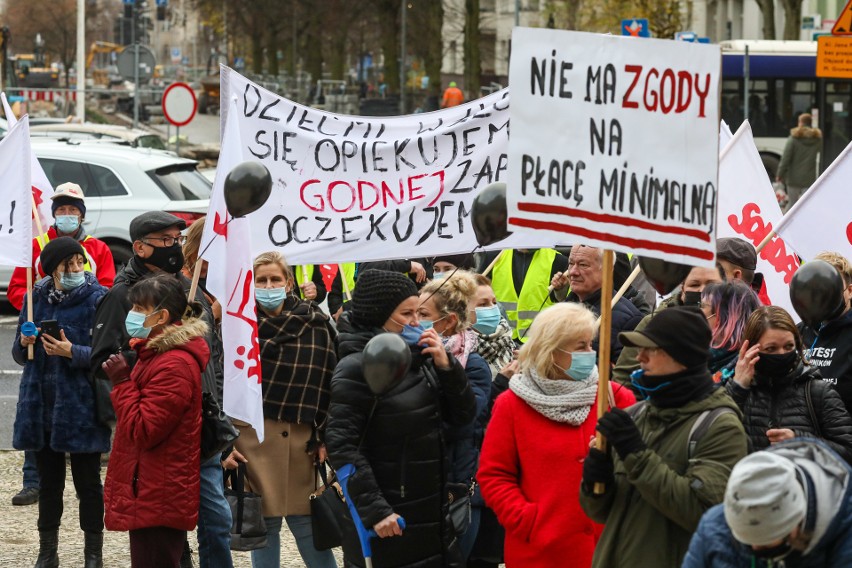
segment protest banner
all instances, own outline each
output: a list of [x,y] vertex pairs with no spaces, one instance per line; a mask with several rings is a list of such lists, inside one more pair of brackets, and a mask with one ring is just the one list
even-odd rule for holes
[[[756,247],[761,245],[783,215],[755,144],[749,122],[745,120],[720,155],[719,162],[719,223],[717,237],[736,237],[751,243]],[[756,271],[763,274],[767,293],[771,303],[787,310],[794,318],[799,319],[790,301],[789,284],[799,265],[798,259],[780,237],[774,236],[759,251]]]
[[3,181],[0,205],[0,265],[15,267],[30,267],[32,262],[31,197],[31,153],[28,121],[25,117],[12,126],[0,143],[0,177]]
[[653,39],[637,41],[622,37],[543,29],[514,28],[510,74],[512,94],[508,176],[509,195],[509,227],[561,233],[561,239],[691,265],[714,266],[719,139],[718,84],[721,60],[719,46],[678,43]]
[[[53,188],[33,151],[30,151],[30,164],[32,183],[31,188],[33,204],[35,210],[32,214],[32,237],[38,237],[53,224],[52,203],[51,198],[54,192]],[[14,126],[18,121],[7,100],[5,93],[0,93],[0,98],[10,128]]]
[[823,251],[837,252],[847,258],[852,258],[852,201],[849,197],[849,181],[852,177],[852,145],[850,143],[778,223],[775,229],[801,258],[807,261]]
[[[222,121],[235,108],[224,103],[236,96],[239,129],[245,158],[262,162],[273,175],[273,195],[263,208],[251,214],[253,253],[278,249],[292,265],[358,262],[470,252],[477,246],[469,217],[475,193],[495,181],[506,181],[509,116],[509,92],[505,89],[481,99],[436,112],[394,117],[359,117],[338,115],[300,105],[270,92],[228,68],[221,67]],[[515,235],[491,248],[552,246],[554,242],[536,235],[526,241],[522,235]]]
[[256,311],[250,222],[247,217],[233,218],[227,211],[224,192],[225,180],[229,172],[243,160],[236,113],[231,112],[223,132],[221,156],[213,186],[209,208],[200,245],[201,257],[209,262],[206,286],[222,305],[222,336],[224,355],[223,411],[229,416],[251,424],[260,442],[264,440],[260,358]]

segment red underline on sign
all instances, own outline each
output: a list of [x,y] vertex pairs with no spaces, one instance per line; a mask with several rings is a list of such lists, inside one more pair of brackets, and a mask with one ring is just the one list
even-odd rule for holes
[[710,242],[710,235],[702,230],[663,225],[616,215],[597,213],[575,209],[562,206],[519,202],[518,207],[521,211],[561,215],[586,219],[596,222],[615,224],[640,228],[659,232],[696,238],[706,242]]
[[618,244],[631,249],[640,249],[653,250],[670,254],[677,254],[692,257],[703,260],[712,260],[714,256],[713,252],[694,248],[675,245],[642,239],[636,239],[603,233],[561,223],[527,219],[516,217],[511,217],[507,220],[510,225],[543,230],[568,233],[585,238]]

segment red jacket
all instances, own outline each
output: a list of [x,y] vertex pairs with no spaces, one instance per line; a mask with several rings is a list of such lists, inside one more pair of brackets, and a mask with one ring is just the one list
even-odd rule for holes
[[[78,239],[88,255],[88,260],[91,270],[86,269],[94,274],[101,285],[108,288],[112,287],[116,273],[112,253],[108,247],[102,240],[86,235],[85,231],[80,231]],[[14,270],[8,286],[7,295],[8,300],[17,310],[21,310],[26,292],[26,267],[18,267]],[[46,276],[40,262],[40,256],[42,247],[38,238],[34,238],[32,242],[33,276],[34,283]],[[47,232],[48,241],[58,237],[55,227],[51,226]]]
[[168,326],[159,334],[137,346],[138,360],[131,374],[131,380],[116,385],[111,395],[117,418],[115,438],[104,485],[105,523],[108,530],[123,531],[160,526],[189,531],[196,526],[199,508],[200,486],[201,376],[209,358],[209,350],[204,337],[208,326],[197,318],[182,325]]
[[[591,566],[594,549],[602,528],[587,517],[578,503],[583,464],[597,421],[597,404],[593,405],[585,422],[579,427],[552,421],[536,411],[513,392],[508,390],[497,399],[485,436],[477,476],[485,502],[491,508],[506,531],[504,555],[507,568],[549,568],[559,565],[581,568]],[[635,397],[629,390],[613,383],[616,405],[623,408],[635,404]]]

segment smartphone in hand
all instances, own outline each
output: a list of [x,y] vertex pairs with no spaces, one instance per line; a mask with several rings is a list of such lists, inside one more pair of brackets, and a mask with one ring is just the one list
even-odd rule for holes
[[43,320],[41,323],[41,333],[44,334],[49,335],[57,340],[61,339],[59,326],[57,320]]

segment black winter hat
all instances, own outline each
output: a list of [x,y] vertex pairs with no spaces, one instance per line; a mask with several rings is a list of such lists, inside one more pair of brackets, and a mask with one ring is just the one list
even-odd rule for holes
[[43,249],[40,255],[40,263],[46,275],[52,275],[59,265],[63,263],[68,258],[76,254],[85,256],[85,251],[78,241],[70,237],[59,237],[49,241]]
[[381,327],[400,304],[408,298],[414,296],[418,296],[417,286],[406,276],[400,273],[371,269],[358,275],[352,299],[352,323],[358,327],[367,328]]
[[633,347],[660,348],[675,360],[689,369],[708,362],[712,334],[706,318],[699,308],[690,306],[673,306],[662,310],[651,318],[647,326],[642,331],[621,332],[618,337],[623,346]]
[[157,210],[143,213],[134,218],[131,222],[129,228],[130,239],[134,242],[141,239],[147,235],[167,228],[175,226],[180,230],[186,229],[186,222],[180,218],[167,212]]

